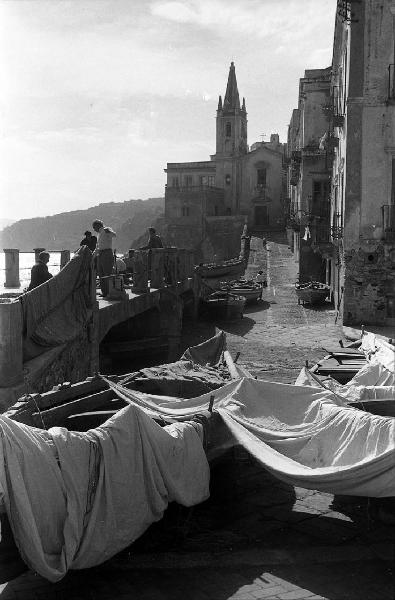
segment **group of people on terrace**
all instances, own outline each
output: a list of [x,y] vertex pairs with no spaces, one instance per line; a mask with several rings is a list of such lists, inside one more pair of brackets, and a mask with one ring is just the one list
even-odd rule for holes
[[[126,271],[126,263],[120,258],[115,256],[113,249],[113,240],[116,236],[115,231],[110,227],[104,225],[103,221],[98,219],[92,222],[92,228],[97,235],[93,235],[91,231],[85,231],[84,236],[80,243],[80,246],[87,246],[92,253],[100,283],[101,293],[103,297],[107,297],[109,289],[108,277],[114,273],[121,273]],[[48,270],[48,263],[51,255],[48,252],[44,251],[39,254],[36,264],[31,268],[31,279],[29,287],[26,289],[29,291],[49,280],[53,276]],[[147,244],[139,248],[141,250],[148,250],[154,248],[163,248],[163,244],[161,239],[154,227],[148,227],[149,238]]]

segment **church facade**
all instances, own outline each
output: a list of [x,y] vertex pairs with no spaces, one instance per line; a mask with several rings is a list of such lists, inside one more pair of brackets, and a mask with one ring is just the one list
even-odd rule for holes
[[[280,143],[278,134],[272,134],[269,142],[257,142],[249,148],[247,138],[247,115],[245,99],[240,102],[234,63],[231,62],[224,101],[219,97],[216,119],[216,152],[207,161],[193,162],[167,163],[167,180],[165,198],[165,215],[168,238],[173,244],[202,249],[201,258],[210,259],[210,252],[227,259],[232,253],[232,239],[247,222],[249,231],[279,230],[284,227],[286,184],[286,175],[284,163],[284,145]],[[213,238],[222,236],[223,252]]]

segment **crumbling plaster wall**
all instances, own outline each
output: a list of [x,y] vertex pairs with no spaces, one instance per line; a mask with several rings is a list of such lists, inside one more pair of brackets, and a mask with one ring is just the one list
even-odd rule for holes
[[344,325],[361,324],[385,324],[387,316],[387,299],[390,292],[395,293],[395,248],[381,242],[372,242],[356,249],[352,249],[344,253],[345,272],[344,285],[344,306],[343,321]]

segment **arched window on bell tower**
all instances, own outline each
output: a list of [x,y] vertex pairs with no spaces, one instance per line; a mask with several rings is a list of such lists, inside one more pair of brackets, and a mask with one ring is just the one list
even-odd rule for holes
[[226,137],[231,137],[232,133],[232,128],[231,123],[232,122],[228,121],[226,123]]

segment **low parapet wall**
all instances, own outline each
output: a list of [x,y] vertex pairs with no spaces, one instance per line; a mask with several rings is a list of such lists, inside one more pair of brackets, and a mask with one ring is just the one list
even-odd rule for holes
[[[98,370],[99,345],[103,337],[111,327],[157,306],[161,314],[161,323],[162,333],[170,337],[169,351],[175,349],[181,330],[182,312],[183,306],[179,298],[187,292],[198,298],[196,291],[197,280],[194,276],[194,253],[180,248],[165,248],[146,251],[137,250],[130,252],[130,257],[127,262],[133,274],[133,283],[119,300],[96,299],[96,277],[92,264],[87,281],[87,292],[91,298],[90,307],[85,320],[75,337],[56,347],[42,349],[42,354],[24,363],[24,342],[26,338],[26,314],[23,308],[23,294],[16,298],[0,298],[0,411],[10,404],[23,393],[47,391],[48,387],[66,381],[73,382],[92,374]],[[34,290],[36,296],[47,296],[50,300],[52,292],[49,288],[54,286],[57,275],[51,281],[43,284]],[[48,314],[56,308],[48,303]],[[63,276],[62,270],[58,277]]]

